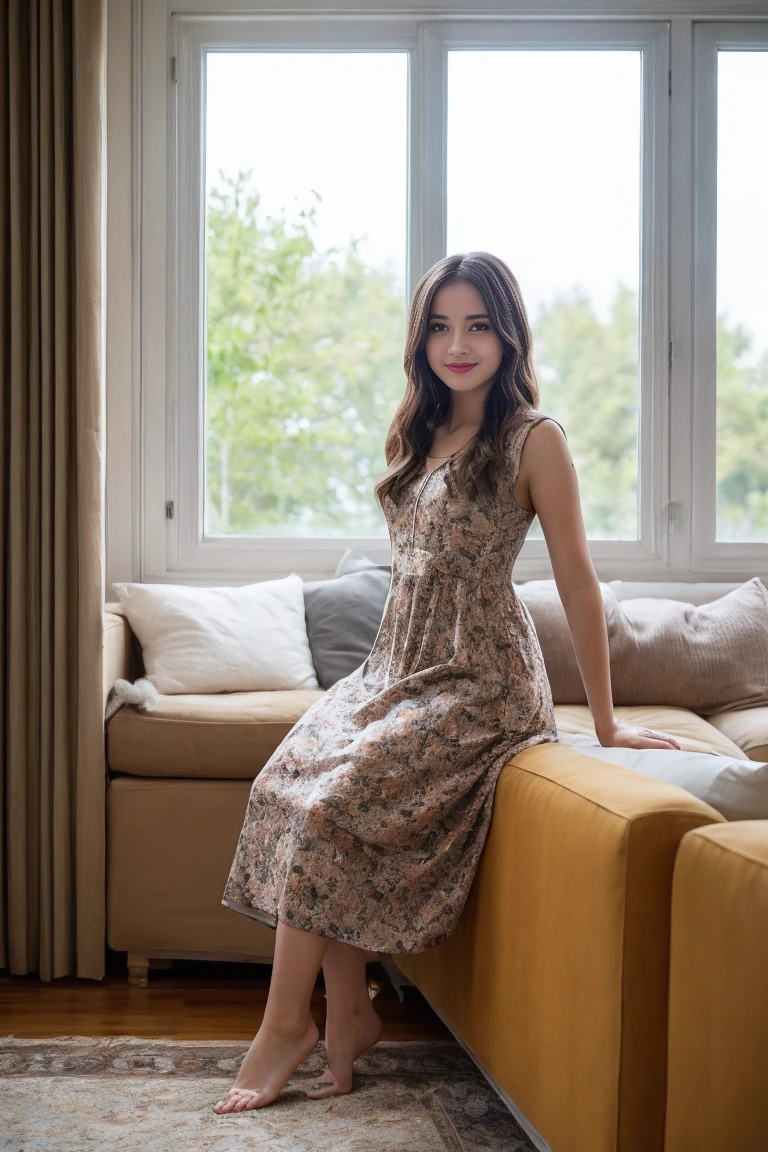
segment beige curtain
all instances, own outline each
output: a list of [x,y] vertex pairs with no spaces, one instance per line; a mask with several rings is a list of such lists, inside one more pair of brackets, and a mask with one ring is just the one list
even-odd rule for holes
[[38,974],[43,981],[69,975],[99,979],[104,976],[105,900],[104,803],[105,784],[101,665],[104,588],[103,493],[104,437],[102,278],[103,131],[105,118],[105,0],[4,0],[0,22],[0,443],[0,536],[3,552],[0,616],[0,731],[2,742],[0,793],[0,966],[13,974]]

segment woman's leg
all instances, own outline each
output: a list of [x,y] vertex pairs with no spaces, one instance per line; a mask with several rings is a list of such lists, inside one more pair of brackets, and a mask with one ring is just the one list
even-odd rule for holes
[[315,1083],[318,1087],[308,1091],[308,1095],[317,1099],[349,1092],[352,1086],[353,1065],[356,1058],[379,1040],[382,1032],[382,1024],[371,1002],[366,979],[366,961],[378,959],[378,953],[371,953],[333,939],[328,947],[322,960],[327,1002],[325,1037],[327,1056],[327,1067]]
[[233,1087],[258,1090],[258,1096],[240,1096],[234,1093],[214,1106],[214,1111],[220,1113],[244,1110],[262,1106],[274,1100],[297,1067],[314,1050],[320,1035],[309,1011],[312,991],[330,939],[279,922],[277,926],[273,971],[262,1025],[244,1058]]

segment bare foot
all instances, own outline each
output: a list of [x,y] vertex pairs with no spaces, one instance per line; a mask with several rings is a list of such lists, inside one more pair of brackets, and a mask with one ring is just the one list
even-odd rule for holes
[[384,1025],[370,1002],[361,1014],[356,1013],[341,1020],[337,1026],[331,1021],[326,1027],[326,1048],[328,1055],[328,1064],[319,1078],[313,1081],[316,1087],[306,1092],[309,1097],[319,1099],[348,1093],[352,1086],[354,1060],[379,1041]]
[[267,1029],[262,1025],[243,1060],[234,1085],[229,1092],[228,1097],[214,1105],[213,1111],[219,1114],[262,1107],[275,1099],[299,1064],[316,1048],[320,1031],[310,1015],[304,1033],[284,1033]]

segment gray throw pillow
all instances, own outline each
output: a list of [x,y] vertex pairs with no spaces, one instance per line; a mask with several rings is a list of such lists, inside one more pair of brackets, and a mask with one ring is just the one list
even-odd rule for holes
[[374,569],[391,573],[391,564],[377,564],[363,553],[352,549],[346,549],[341,557],[334,573],[334,578],[356,572]]
[[391,571],[388,566],[379,566],[362,556],[366,564],[353,566],[351,571],[336,575],[328,580],[304,582],[304,598],[307,633],[318,682],[326,690],[359,667],[369,655],[378,632],[391,582]]

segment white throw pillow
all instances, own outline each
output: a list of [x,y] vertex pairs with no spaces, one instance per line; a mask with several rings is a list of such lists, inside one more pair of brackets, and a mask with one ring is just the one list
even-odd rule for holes
[[116,583],[114,587],[130,625],[142,646],[146,676],[162,694],[203,693],[319,688],[306,630],[302,577],[293,572],[288,577],[237,587],[194,587],[183,585]]
[[572,745],[585,754],[617,764],[678,786],[702,800],[730,820],[768,819],[768,763],[715,754],[672,749],[604,747],[592,736],[558,732],[558,741]]

